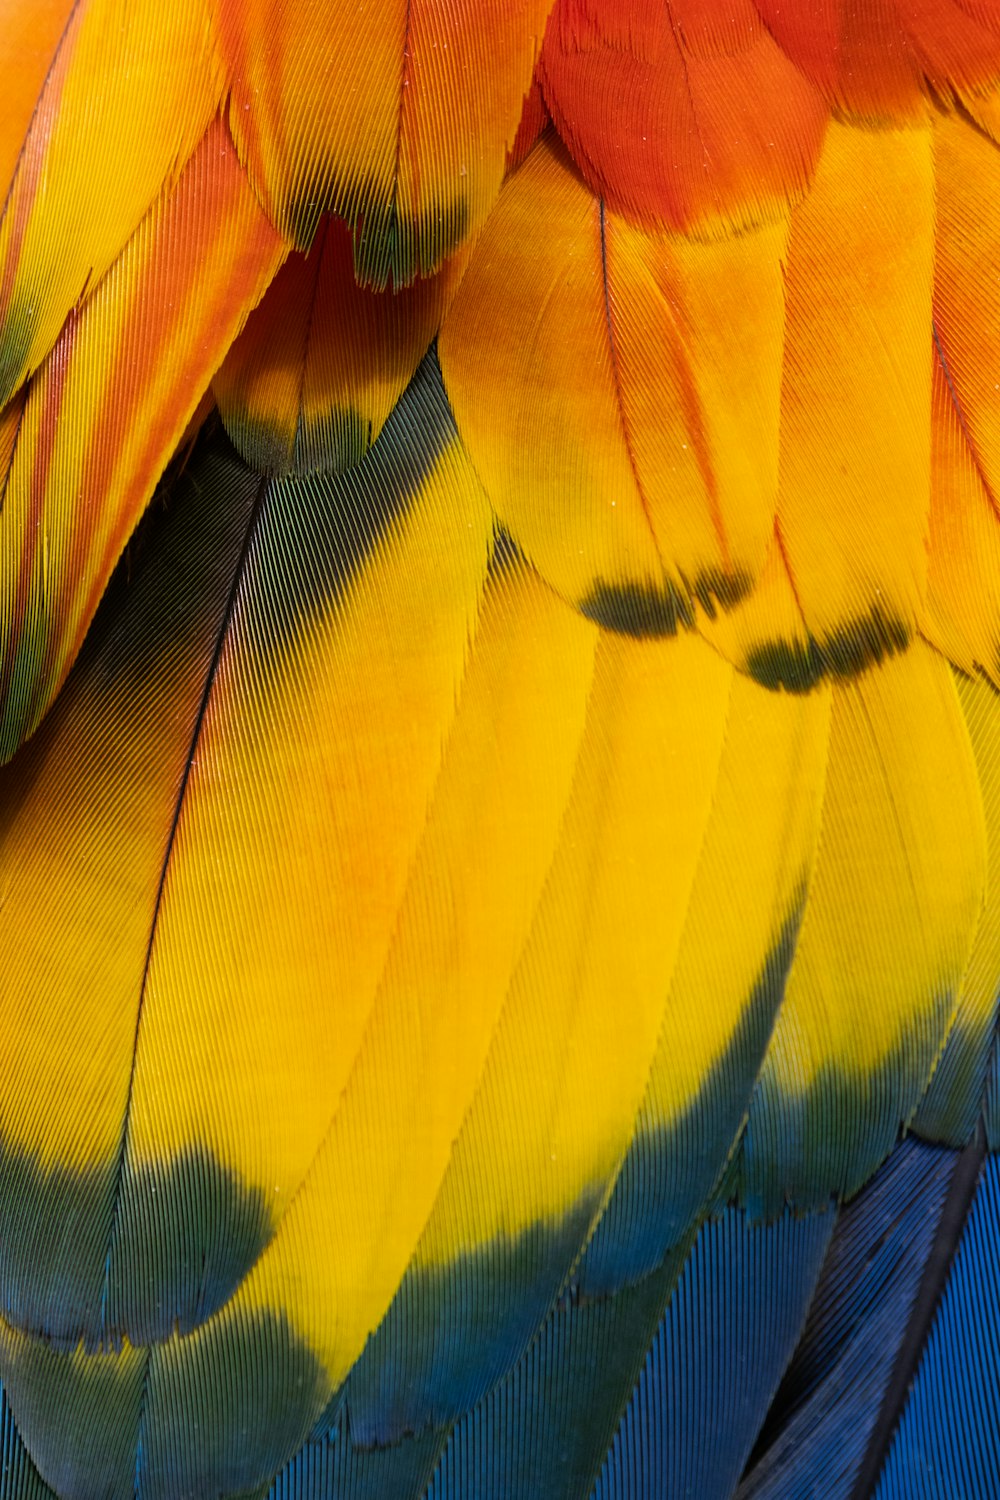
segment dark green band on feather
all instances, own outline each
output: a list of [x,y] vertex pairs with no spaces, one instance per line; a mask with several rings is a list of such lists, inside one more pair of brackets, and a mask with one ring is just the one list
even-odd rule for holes
[[291,640],[303,621],[326,611],[331,601],[341,596],[395,524],[404,518],[443,452],[457,437],[434,352],[429,352],[364,462],[340,474],[290,476],[270,482],[262,503],[259,524],[247,561],[247,588],[253,599],[254,614],[267,623],[246,644],[263,643],[269,654]]
[[752,1101],[740,1153],[738,1199],[755,1219],[774,1220],[788,1203],[798,1212],[821,1208],[832,1198],[850,1198],[887,1158],[913,1114],[951,1015],[952,997],[942,994],[926,1012],[926,1028],[921,1038],[905,1037],[880,1066],[852,1075],[826,1064],[803,1093],[787,1092],[772,1066],[763,1067]]
[[987,1102],[991,1054],[995,1047],[997,1004],[995,1000],[989,1024],[972,1026],[956,1022],[913,1121],[912,1129],[928,1141],[961,1147],[971,1138]]
[[114,1227],[116,1163],[87,1172],[42,1169],[36,1162],[9,1151],[0,1158],[0,1201],[4,1206],[0,1259],[3,1316],[13,1327],[47,1339],[55,1349],[70,1349],[82,1340],[89,1351],[118,1344],[124,1334],[133,1344],[165,1339],[178,1327],[184,1333],[209,1317],[235,1290],[270,1238],[271,1224],[263,1193],[240,1183],[205,1147],[193,1146],[174,1161],[124,1174]]
[[554,1302],[581,1249],[600,1201],[600,1184],[560,1220],[534,1225],[516,1238],[499,1237],[445,1265],[408,1271],[380,1327],[372,1336],[346,1384],[345,1401],[352,1433],[359,1443],[396,1441],[405,1433],[452,1421],[474,1405],[519,1359]]
[[345,221],[353,230],[355,274],[358,282],[379,289],[406,287],[419,276],[429,276],[466,240],[469,230],[469,205],[463,197],[429,206],[416,215],[402,214],[394,201],[387,199],[383,185],[364,178],[345,179],[320,167],[312,172],[297,196],[283,207],[282,229],[300,250],[309,250],[323,214],[329,211]]
[[239,1317],[215,1320],[188,1340],[177,1340],[152,1350],[136,1476],[140,1500],[175,1500],[179,1496],[230,1496],[256,1492],[266,1486],[309,1437],[330,1389],[325,1373],[305,1343],[297,1337],[282,1314],[260,1311]]
[[226,431],[243,460],[254,469],[269,476],[304,475],[316,472],[340,472],[360,462],[371,447],[371,424],[354,410],[332,407],[315,420],[306,421],[300,411],[294,431],[239,409],[228,409],[222,413]]
[[21,299],[11,303],[3,324],[3,337],[0,343],[0,408],[7,403],[21,384],[34,330],[35,314]]
[[578,607],[585,616],[604,628],[639,639],[656,638],[675,635],[679,628],[693,629],[696,621],[695,602],[711,620],[716,618],[717,609],[732,610],[750,591],[753,583],[748,574],[740,572],[726,573],[718,569],[702,571],[690,584],[685,580],[682,589],[666,578],[660,588],[638,582],[612,583],[599,577]]
[[737,1142],[782,996],[795,948],[805,898],[803,891],[763,964],[726,1051],[708,1073],[684,1113],[669,1126],[649,1126],[647,1101],[611,1194],[584,1255],[576,1278],[587,1295],[606,1295],[643,1278],[657,1268],[676,1245],[683,1243],[721,1178]]
[[239,1321],[213,1322],[192,1338],[149,1349],[129,1349],[89,1357],[54,1348],[42,1341],[0,1331],[0,1374],[24,1444],[42,1478],[65,1500],[177,1500],[177,1496],[237,1496],[265,1492],[274,1476],[306,1441],[328,1389],[323,1370],[280,1313],[258,1312]]
[[149,1354],[141,1349],[81,1358],[37,1340],[0,1331],[0,1372],[24,1443],[42,1479],[64,1500],[100,1496],[104,1500],[133,1500],[136,1463]]
[[57,1347],[71,1348],[82,1339],[96,1349],[101,1338],[100,1313],[107,1249],[111,1233],[115,1187],[115,1162],[86,1173],[62,1168],[44,1169],[36,1159],[8,1150],[0,1153],[0,1315],[15,1328],[47,1338]]
[[709,618],[715,619],[717,606],[726,611],[733,609],[752,592],[753,580],[750,575],[742,571],[727,573],[719,569],[708,569],[699,574],[691,585],[691,593]]
[[603,628],[638,639],[671,636],[676,634],[681,625],[690,630],[694,624],[694,612],[690,602],[671,584],[665,581],[662,589],[637,583],[613,584],[597,578],[590,592],[580,603],[581,614]]
[[463,242],[469,233],[469,210],[466,200],[458,198],[449,203],[428,208],[416,217],[401,215],[395,205],[373,207],[370,199],[354,226],[354,261],[357,280],[377,288],[401,288],[420,276],[430,276]]
[[803,694],[812,690],[823,678],[844,679],[856,676],[885,659],[906,650],[910,640],[909,632],[903,623],[876,605],[868,616],[852,621],[820,640],[811,637],[807,646],[799,642],[776,641],[755,647],[748,655],[747,670],[752,678],[768,689]]
[[695,1235],[693,1229],[689,1239],[655,1274],[609,1298],[587,1303],[571,1294],[561,1299],[518,1364],[454,1430],[425,1500],[539,1500],[577,1500],[591,1490]]
[[42,1480],[23,1442],[5,1391],[0,1393],[0,1473],[4,1500],[55,1500],[55,1493]]
[[186,1334],[221,1307],[250,1270],[272,1235],[272,1224],[265,1196],[258,1188],[242,1184],[203,1147],[193,1147],[169,1163],[125,1173],[108,1266],[108,1278],[104,1324],[112,1339],[126,1331],[131,1341],[146,1343],[165,1340],[175,1330]]

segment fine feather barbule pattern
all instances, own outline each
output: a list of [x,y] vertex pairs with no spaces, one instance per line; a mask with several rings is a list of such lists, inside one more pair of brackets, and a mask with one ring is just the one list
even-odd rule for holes
[[0,1493],[12,1500],[487,1500],[708,1496],[990,1497],[1000,1424],[996,1273],[1000,920],[1000,505],[997,494],[1000,17],[993,0],[669,0],[523,0],[490,14],[470,1],[80,0],[13,1],[0,30],[13,85],[0,105],[0,472]]
[[[779,766],[775,759],[776,746],[780,743],[780,736],[791,733],[800,738],[805,722],[802,717],[803,706],[801,699],[793,698],[783,698],[770,694],[753,684],[737,678],[733,681],[732,669],[723,667],[721,664],[714,669],[718,676],[719,689],[725,689],[720,699],[720,707],[723,711],[718,720],[718,726],[715,731],[716,735],[724,735],[726,745],[730,748],[729,753],[733,755],[737,766],[743,767],[747,765],[747,758],[752,752],[755,737],[759,738],[762,729],[759,724],[753,734],[749,734],[749,725],[742,718],[734,720],[734,712],[738,712],[738,706],[742,703],[744,711],[755,710],[754,717],[759,718],[759,712],[770,705],[778,716],[770,733],[772,738],[766,742],[767,747],[765,752],[764,744],[761,744],[760,751],[762,755],[761,764],[767,764],[773,775],[780,775]],[[36,1454],[44,1465],[45,1459],[45,1445],[39,1441],[38,1435],[34,1433],[34,1441],[32,1442],[31,1424],[33,1411],[37,1410],[37,1403],[27,1394],[35,1388],[39,1378],[41,1378],[43,1386],[58,1389],[62,1387],[62,1379],[56,1384],[54,1374],[45,1368],[45,1364],[39,1365],[36,1359],[34,1362],[19,1354],[20,1345],[15,1337],[13,1342],[8,1345],[8,1354],[5,1362],[8,1384],[13,1395],[15,1412],[18,1407],[17,1394],[18,1386],[21,1386],[21,1399],[20,1404],[22,1425],[26,1425],[28,1429],[27,1434],[28,1440]],[[662,658],[662,668],[658,668],[653,681],[658,683],[661,694],[671,680],[675,682],[674,692],[680,690],[682,682],[686,679],[677,679],[674,675],[674,668],[670,666],[670,653],[690,654],[695,675],[687,679],[690,685],[687,691],[692,691],[694,683],[698,682],[699,694],[703,704],[699,711],[703,713],[709,706],[709,699],[704,695],[707,684],[705,674],[709,667],[712,659],[710,653],[707,654],[707,648],[699,645],[696,641],[690,640],[687,644],[667,641],[658,644],[657,650]],[[126,1379],[123,1384],[115,1381],[110,1388],[114,1390],[114,1395],[110,1411],[104,1418],[111,1430],[116,1430],[125,1419],[125,1414],[128,1409],[128,1402],[135,1402],[134,1384]],[[692,743],[694,736],[694,726],[689,717],[687,721],[677,726],[681,731],[681,738],[676,743],[675,750],[664,760],[658,763],[663,767],[670,767],[670,783],[676,790],[679,784],[678,779],[680,773],[682,761],[677,758],[684,755],[683,745],[687,742],[689,755],[695,747]],[[515,553],[508,548],[506,552],[498,554],[507,560],[501,563],[492,575],[495,581],[493,588],[501,588],[501,596],[509,593],[514,579],[523,574],[525,566]],[[607,698],[607,689],[602,695],[595,697],[593,686],[589,690],[589,706],[585,704],[585,699],[581,698],[581,712],[586,705],[588,716],[600,711],[601,701],[607,701],[609,707],[617,703],[616,717],[620,718],[621,708],[621,667],[616,669],[615,679],[618,684],[612,697]],[[496,1103],[492,1106],[491,1113],[485,1117],[488,1122],[492,1116],[492,1123],[481,1125],[478,1130],[478,1137],[482,1143],[480,1150],[489,1151],[491,1144],[495,1148],[496,1142],[502,1138],[498,1133],[502,1118],[501,1114],[497,1113],[501,1102],[498,1098]],[[586,652],[583,661],[592,660],[595,642],[595,633],[594,628],[581,620],[572,630],[570,635],[567,639],[567,647],[571,646],[573,640],[579,635],[580,645],[586,644]],[[614,647],[614,654],[608,657],[603,672],[607,673],[613,660],[620,658],[623,651],[627,654],[621,661],[624,666],[624,660],[630,657],[635,657],[635,666],[638,667],[644,654],[649,648],[643,643],[632,643],[627,646],[623,643]],[[580,1027],[583,1022],[586,1012],[579,1009],[582,996],[573,1002],[573,1009],[567,1012],[567,1016],[575,1016],[575,1021],[571,1022],[568,1032],[565,1027],[560,1029],[552,1036],[552,1040],[558,1043],[560,1036],[564,1037],[575,1034],[578,1042],[586,1032],[580,1032]],[[262,1335],[261,1325],[255,1322],[248,1325],[244,1322],[238,1322],[230,1325],[229,1337],[238,1340],[233,1354],[246,1337],[250,1337],[254,1341],[261,1339]],[[826,727],[828,720],[828,712],[824,713],[821,700],[817,699],[815,703],[816,716],[814,716],[815,726],[809,733],[820,736],[817,742],[817,750],[821,752],[829,731]],[[494,1277],[499,1274],[501,1286],[506,1283],[513,1291],[517,1285],[516,1281],[512,1282],[507,1281],[509,1273],[495,1259],[492,1264],[486,1261],[487,1275],[484,1285],[484,1291],[478,1295],[497,1296],[496,1292],[490,1293],[490,1272]],[[193,509],[199,490],[209,482],[210,476],[210,470],[206,470],[204,461],[193,467],[192,476],[196,482],[190,498],[187,502],[187,511],[193,514]],[[800,881],[799,861],[788,858],[790,850],[786,834],[781,842],[775,847],[780,850],[784,847],[788,871],[787,878],[790,890],[793,894]],[[681,875],[681,869],[677,866],[678,850],[669,851],[669,844],[664,844],[662,839],[657,837],[655,828],[648,827],[648,812],[644,812],[643,821],[647,825],[643,830],[643,839],[648,839],[652,836],[657,844],[671,853],[671,858],[676,870],[670,877],[673,882]],[[710,766],[705,764],[705,751],[703,742],[698,740],[696,750],[697,759],[692,759],[689,775],[694,774],[697,766],[697,774],[703,779]],[[512,1070],[508,1059],[507,1081],[506,1088],[515,1090],[514,1101],[517,1097],[517,1091],[519,1087],[517,1080],[524,1075],[526,1062],[517,1062]],[[552,885],[553,895],[552,900],[556,903],[553,907],[553,915],[555,919],[565,923],[566,917],[566,908],[565,903],[568,896],[556,894],[560,888],[560,884]],[[692,936],[695,945],[692,949],[687,962],[696,966],[696,971],[699,962],[704,963],[706,955],[704,948],[699,949],[697,942],[698,927],[695,925]],[[235,1483],[237,1479],[241,1481],[260,1482],[261,1476],[260,1469],[250,1473],[238,1465],[232,1472],[232,1479]],[[727,1137],[723,1136],[720,1148],[720,1158],[716,1167],[702,1189],[702,1193],[707,1197],[712,1187],[712,1178],[722,1167],[726,1150],[725,1141]],[[556,600],[552,599],[544,608],[556,611],[555,619],[561,614],[565,615],[566,625],[570,626],[572,619],[572,612],[568,610]],[[175,527],[179,527],[184,519],[185,507],[175,501],[167,518],[172,521]],[[575,801],[578,807],[577,818],[584,815],[589,802],[580,800],[583,795],[585,783],[580,783],[579,790],[571,795],[571,805]],[[747,780],[748,790],[759,796],[759,791],[761,783],[760,772],[755,773],[747,766]],[[724,864],[720,869],[717,876],[713,877],[712,872],[712,865],[705,854],[702,867],[704,871],[703,879],[711,883],[712,879],[725,879]],[[616,757],[619,761],[624,751],[626,742],[621,738],[623,727],[620,723],[615,732],[615,738],[612,742]],[[606,1069],[609,1055],[610,1037],[605,1029],[603,1047],[601,1052],[595,1060],[600,1062],[601,1069]],[[727,825],[727,820],[731,820],[734,815],[730,810],[728,813],[724,805],[720,805],[717,812],[718,824],[721,836]],[[657,939],[657,947],[661,944],[666,936],[661,924],[651,929],[650,918],[646,917],[643,924],[647,931],[652,931],[652,935]],[[349,1380],[346,1395],[346,1404],[342,1409],[341,1421],[350,1423],[352,1406],[351,1387]],[[606,784],[608,762],[608,747],[602,751],[601,759],[598,764],[603,765],[604,770],[599,772],[600,779],[595,786],[602,786]],[[225,1458],[216,1458],[213,1462],[217,1465],[222,1463],[222,1469],[216,1467],[209,1471],[218,1482],[224,1482],[226,1473]],[[807,820],[800,835],[804,840],[804,848],[808,850],[815,835],[810,833],[810,829],[814,828],[814,824],[811,820]],[[156,1439],[155,1430],[147,1430],[144,1445],[144,1451],[156,1453]],[[256,492],[256,487],[251,476],[248,475],[246,481],[249,487],[247,494],[247,500],[243,503],[252,507],[260,501],[255,501],[253,497]],[[179,597],[176,584],[170,580],[168,575],[165,604],[168,600],[172,603]],[[693,1059],[690,1068],[690,1075],[693,1083],[698,1079],[704,1064]],[[203,1359],[197,1355],[197,1351],[192,1349],[192,1358],[197,1358],[198,1366],[203,1369],[203,1374],[210,1376],[213,1368],[212,1363],[206,1366]],[[705,835],[697,833],[697,822],[692,827],[692,832],[697,839],[695,849],[707,848]],[[567,845],[567,850],[573,850],[575,859],[575,852],[579,846],[580,831],[570,835],[570,841]],[[638,808],[646,808],[648,804],[648,798],[641,796],[641,790],[632,783],[631,790],[633,794],[638,793]],[[575,1145],[578,1150],[581,1143],[578,1127],[573,1130],[572,1136],[567,1137],[566,1145]],[[509,1170],[516,1171],[515,1160],[510,1156],[511,1147],[504,1149],[501,1159],[507,1161]],[[764,798],[766,808],[776,810],[782,806],[781,799],[774,797]],[[681,1089],[685,1086],[683,1080],[687,1075],[683,1070],[678,1077],[675,1070],[674,1081],[672,1085],[674,1090]],[[737,755],[736,746],[740,741],[737,732],[737,723],[746,726],[741,728],[740,733],[749,737],[744,740],[742,750]],[[560,877],[560,881],[564,884],[567,877],[571,877],[574,882],[579,882],[579,874],[572,874],[572,862],[567,868],[566,875]],[[602,933],[610,935],[606,918],[605,921],[598,923],[595,930],[595,936]],[[703,986],[699,987],[695,972],[688,982],[692,985],[692,992],[696,994],[703,992]],[[592,1026],[601,1024],[601,1009],[600,1007],[592,1013],[593,1018],[587,1025]],[[125,600],[131,603],[132,599],[137,598],[135,586],[125,589],[124,596]],[[527,1399],[533,1401],[537,1399],[537,1394],[533,1397],[530,1392],[537,1391],[537,1386],[533,1384],[527,1387],[527,1395],[520,1397],[521,1401]],[[630,848],[634,850],[638,847],[634,842],[638,829],[634,833],[626,835],[628,841],[624,847],[626,849]],[[647,774],[651,774],[655,777],[663,773],[658,768],[655,760],[647,767]],[[612,817],[612,822],[609,829],[609,834],[614,827],[616,822],[621,819],[625,811],[625,805],[623,805],[620,812],[615,813]],[[623,1384],[619,1389],[619,1399],[623,1399],[627,1392],[629,1376],[626,1374]],[[219,1338],[225,1338],[225,1322],[220,1327],[214,1341],[216,1348],[220,1347],[218,1343]],[[511,1013],[510,1026],[515,1027],[511,1034],[511,1040],[517,1036],[516,1026],[516,1010]],[[193,564],[202,554],[201,549],[196,546],[189,553]],[[162,555],[165,561],[170,554],[162,549],[154,549],[153,556],[155,561]],[[558,1275],[553,1282],[549,1296],[553,1298],[558,1290],[560,1279]],[[744,825],[749,814],[749,797],[744,803],[742,821]],[[614,861],[610,868],[619,872],[618,877],[620,881],[622,865],[619,858]],[[516,1194],[510,1201],[510,1205],[507,1211],[508,1215],[516,1209],[518,1199]],[[747,973],[747,993],[751,987],[754,977],[754,972],[751,968]],[[531,631],[532,638],[537,640],[537,632],[539,619],[545,616],[540,617],[536,614],[535,618],[536,622]],[[147,1483],[152,1489],[156,1489],[158,1493],[169,1493],[169,1487],[167,1491],[160,1490],[152,1478]],[[177,1346],[177,1357],[182,1358],[184,1346],[184,1339],[182,1338]],[[30,763],[30,747],[26,747],[26,753],[21,757],[26,766]],[[553,930],[553,936],[545,939],[541,952],[551,947],[554,934]],[[729,1074],[730,1081],[727,1088],[723,1095],[723,1099],[727,1100],[730,1096],[730,1091],[732,1087],[732,1078]],[[445,1238],[442,1250],[437,1251],[438,1255],[444,1254],[447,1258],[448,1251],[447,1246],[448,1242]],[[175,1437],[174,1441],[179,1442],[183,1448],[190,1440],[182,1435],[179,1439]],[[509,680],[512,684],[517,683],[522,685],[523,673]],[[425,1231],[424,1238],[428,1248],[423,1252],[425,1259],[429,1251],[431,1242],[427,1239],[428,1231]],[[543,1024],[547,1021],[551,1020],[551,1016],[547,1017],[544,1012],[539,1013],[538,1018]],[[648,860],[637,865],[640,873],[648,868]],[[678,1013],[678,1022],[684,1026],[683,1016],[687,1013],[681,1009]],[[280,1449],[266,1461],[274,1463],[280,1455]],[[538,1040],[530,1043],[532,1052],[537,1055]],[[462,1230],[455,1227],[451,1232],[453,1236],[456,1232],[468,1235],[469,1230]],[[564,1265],[568,1268],[572,1260],[571,1250],[567,1255]],[[664,696],[664,705],[669,708],[673,700],[669,696]],[[684,794],[683,802],[687,803],[691,801],[691,790]],[[606,985],[595,993],[595,999],[599,999],[602,993],[606,991]],[[233,468],[233,461],[229,460],[230,468],[235,477],[239,472],[238,468]],[[473,1170],[481,1172],[484,1158],[481,1154],[478,1159],[481,1165]],[[738,1120],[729,1126],[734,1135],[738,1127]],[[451,1420],[455,1414],[454,1410],[445,1413],[446,1420]],[[539,1208],[531,1209],[529,1199],[528,1214],[537,1214]],[[160,682],[164,680],[161,674],[156,674],[152,681]],[[545,697],[546,704],[551,702],[551,687]],[[620,840],[627,825],[622,825],[622,832],[613,835]],[[675,827],[671,837],[676,840],[680,830]],[[555,868],[549,878],[550,885],[556,879]],[[442,1225],[442,1231],[446,1228],[449,1216],[446,1214]],[[510,626],[509,623],[503,635],[510,639]],[[648,735],[651,724],[647,717],[645,734]],[[577,1229],[577,1235],[581,1235],[585,1230],[585,1220],[584,1225]],[[587,1186],[589,1173],[582,1178],[582,1185]],[[92,1356],[96,1358],[108,1359],[115,1357],[111,1354],[103,1356]],[[516,1346],[507,1357],[509,1359],[518,1353]],[[669,676],[661,677],[660,672],[669,668]],[[649,707],[646,711],[647,716],[652,709],[655,700],[651,700]],[[260,1347],[264,1349],[272,1347],[266,1340]],[[154,1405],[146,1409],[152,1410],[155,1417],[158,1408]],[[733,697],[737,684],[740,684],[738,697]],[[640,739],[637,743],[641,745],[649,743],[648,739]],[[557,1186],[558,1179],[554,1178],[550,1192]],[[502,1430],[510,1431],[509,1418]],[[148,1259],[145,1263],[145,1272],[149,1273],[150,1267]],[[565,692],[569,681],[564,681],[561,691]],[[245,1463],[246,1455],[241,1452],[240,1463]],[[547,729],[545,738],[550,739],[551,735],[551,729]],[[590,1097],[588,1093],[582,1093],[581,1102],[585,1099]],[[204,512],[207,520],[212,514],[212,510]],[[169,1194],[169,1188],[165,1179],[160,1188],[166,1187]],[[609,1305],[609,1309],[615,1305],[613,1294]],[[404,1432],[397,1432],[397,1438],[404,1438]],[[591,781],[595,772],[590,771],[587,775]],[[384,1435],[392,1436],[391,1430],[384,1430]],[[522,692],[520,695],[523,705],[527,705]],[[568,1360],[570,1356],[567,1350],[562,1357]],[[608,648],[612,646],[613,638],[608,638]],[[593,813],[585,813],[588,819],[593,819]],[[626,769],[627,762],[622,762],[622,772]],[[89,1425],[95,1424],[92,1415],[89,1419]],[[710,883],[706,889],[706,896],[712,888]],[[462,1329],[460,1324],[457,1333],[461,1338]],[[588,680],[586,676],[581,685],[585,687]],[[718,907],[718,895],[716,901],[709,904]],[[523,1186],[516,1191],[522,1195],[524,1191]],[[175,1411],[172,1415],[172,1420],[176,1421],[177,1414]],[[594,1461],[599,1462],[601,1454],[597,1454]],[[689,1037],[686,1045],[690,1046],[693,1039]],[[454,1210],[451,1210],[451,1219],[454,1224]],[[564,678],[566,670],[565,665],[561,670]],[[600,1137],[594,1139],[594,1144],[598,1145]],[[806,777],[806,785],[810,784],[811,778]],[[383,471],[387,475],[391,472],[391,468]],[[72,697],[66,700],[68,705],[72,703]],[[602,737],[607,734],[607,727],[602,732]],[[551,745],[546,753],[551,757]],[[587,890],[587,886],[581,887],[581,893]],[[482,1184],[478,1189],[473,1190],[482,1193]],[[57,1354],[53,1353],[49,1358],[58,1358]],[[492,688],[491,693],[495,693],[497,684]],[[607,936],[601,938],[602,943],[607,941]],[[497,1054],[499,1059],[503,1055],[502,1050]],[[710,992],[717,992],[715,984]],[[661,1299],[665,1296],[666,1292],[660,1292]],[[634,695],[636,688],[631,688],[631,694]],[[434,377],[424,377],[424,385],[428,379]],[[396,461],[392,461],[392,468],[396,467]],[[139,680],[148,681],[152,680],[147,677]],[[526,980],[530,974],[530,968],[526,973]],[[470,1181],[474,1184],[477,1178],[473,1177]],[[552,1027],[547,1025],[546,1030],[552,1031]],[[544,1197],[539,1202],[540,1206],[545,1201]],[[52,721],[55,725],[58,721],[58,717]],[[581,1057],[581,1064],[585,1063],[585,1058]],[[38,1370],[42,1370],[42,1377],[38,1375]],[[581,1082],[586,1075],[584,1072],[581,1076]],[[68,1352],[63,1358],[70,1359]],[[271,585],[267,585],[267,591],[270,592]],[[304,559],[307,554],[298,554]],[[475,1116],[475,1112],[470,1117],[470,1122]],[[41,1409],[44,1414],[45,1408],[44,1403]],[[413,399],[419,399],[416,392]],[[437,1410],[440,1417],[441,1413],[439,1406]],[[810,756],[818,752],[810,751]],[[498,1033],[498,1043],[502,1034]],[[558,1150],[555,1154],[558,1160],[559,1154]],[[649,894],[643,898],[648,901]],[[147,563],[147,567],[153,566],[151,563]],[[467,675],[471,668],[467,666]],[[595,725],[601,721],[595,719]],[[689,1027],[685,1025],[685,1030],[689,1031]],[[442,1212],[443,1205],[446,1200],[442,1199]],[[502,1269],[498,1272],[498,1263]],[[240,1367],[244,1361],[240,1358]],[[222,1420],[218,1412],[217,1419]],[[111,681],[106,676],[104,681]],[[634,770],[629,778],[634,777]],[[566,1271],[563,1271],[562,1276],[566,1276]],[[71,1376],[72,1368],[67,1373]],[[420,483],[418,474],[416,482]],[[607,792],[601,794],[606,798]],[[410,1400],[415,1399],[411,1393]],[[400,429],[401,437],[404,429]],[[538,603],[543,604],[540,597]],[[607,679],[610,687],[611,679]],[[717,884],[715,888],[717,892],[719,888]],[[568,1104],[572,1105],[572,1101],[568,1100]],[[681,1259],[683,1262],[683,1246]],[[474,1387],[470,1388],[474,1395]],[[577,778],[582,774],[578,771]],[[611,931],[615,930],[612,923]],[[465,700],[460,698],[460,704]],[[524,706],[519,711],[523,713]],[[803,764],[799,758],[798,764]],[[699,950],[702,956],[699,960]],[[673,1068],[676,1070],[676,1060]],[[469,1139],[475,1139],[475,1134]],[[172,1346],[166,1345],[167,1350]],[[513,1144],[514,1137],[510,1137]],[[428,1408],[429,1412],[435,1408]],[[151,1421],[151,1418],[147,1418],[147,1422]],[[121,681],[120,674],[117,680]],[[530,1217],[527,1222],[532,1222]],[[772,736],[778,736],[777,740]],[[758,966],[761,960],[757,960]],[[675,1041],[674,1045],[675,1049],[677,1045]],[[527,1145],[527,1137],[524,1144]],[[168,1391],[173,1387],[167,1387]],[[167,1440],[161,1438],[161,1442]],[[573,647],[574,651],[579,648]],[[703,1132],[704,1126],[699,1133]],[[552,1172],[551,1166],[548,1171]],[[506,1222],[510,1223],[509,1217]],[[122,1372],[124,1379],[125,1371]],[[199,1388],[196,1383],[195,1389]],[[45,729],[43,733],[49,732]],[[560,913],[564,915],[555,916]],[[799,756],[803,753],[799,751]],[[671,1107],[676,1108],[676,1104]],[[570,1118],[574,1118],[571,1113]],[[521,1147],[522,1152],[525,1147]],[[604,1418],[606,1423],[608,1418]],[[613,1418],[611,1424],[613,1428]],[[258,1459],[256,1463],[262,1461]],[[524,1025],[523,1021],[519,1024]],[[241,1327],[244,1331],[240,1332]],[[562,715],[559,720],[562,721]],[[637,1106],[633,1105],[633,1109]]]

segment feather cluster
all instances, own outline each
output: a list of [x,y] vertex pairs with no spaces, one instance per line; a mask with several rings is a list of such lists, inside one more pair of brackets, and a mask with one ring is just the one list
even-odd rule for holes
[[0,28],[0,475],[0,1494],[11,1499],[467,1500],[990,1495],[1000,1428],[1000,1067],[1000,4],[980,0],[10,0]]

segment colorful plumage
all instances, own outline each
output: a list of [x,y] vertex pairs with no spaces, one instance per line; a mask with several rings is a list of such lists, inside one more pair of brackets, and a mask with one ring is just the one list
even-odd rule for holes
[[0,14],[0,470],[0,1496],[5,1500],[806,1500],[984,1500],[1000,1492],[1000,64],[999,0],[7,0]]

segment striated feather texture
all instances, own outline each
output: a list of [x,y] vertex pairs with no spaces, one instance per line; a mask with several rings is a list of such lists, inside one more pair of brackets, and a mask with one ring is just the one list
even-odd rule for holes
[[990,1500],[1000,1463],[1000,1051],[1000,7],[992,0],[300,0],[11,0],[0,19],[9,86],[0,105],[0,1386],[0,1495],[6,1500],[864,1500]]

